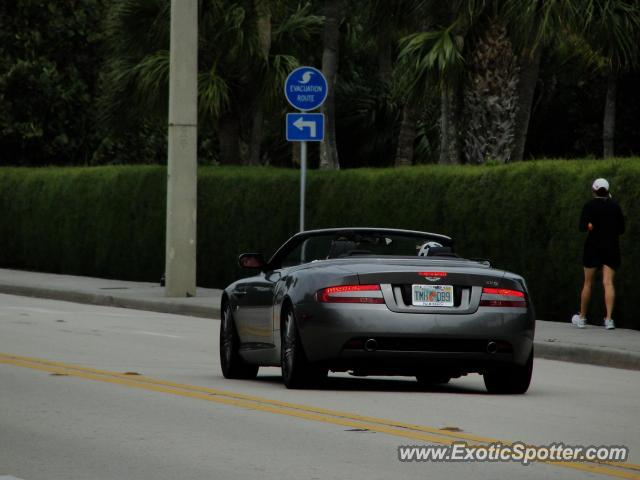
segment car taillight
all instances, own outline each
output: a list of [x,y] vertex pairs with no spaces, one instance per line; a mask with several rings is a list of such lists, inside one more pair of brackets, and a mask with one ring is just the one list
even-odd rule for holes
[[334,286],[322,289],[316,292],[316,301],[326,303],[354,303],[381,304],[385,303],[381,292],[380,285],[341,285],[339,286]]
[[499,288],[490,288],[486,287],[483,288],[480,306],[495,307],[518,308],[526,308],[527,306],[526,297],[524,292],[516,290]]

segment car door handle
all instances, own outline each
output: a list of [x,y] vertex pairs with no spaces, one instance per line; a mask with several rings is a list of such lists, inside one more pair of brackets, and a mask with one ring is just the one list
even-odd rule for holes
[[247,291],[243,291],[245,290],[241,291],[237,291],[233,293],[237,296],[243,296],[247,294]]

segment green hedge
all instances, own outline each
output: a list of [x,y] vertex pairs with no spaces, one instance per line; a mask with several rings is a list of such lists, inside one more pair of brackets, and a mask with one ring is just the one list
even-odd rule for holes
[[[640,269],[640,248],[637,243],[639,224],[633,202],[640,197],[640,158],[605,161],[536,161],[503,166],[467,167],[424,166],[401,169],[362,169],[333,172],[310,172],[308,186],[308,228],[347,226],[376,226],[428,230],[454,236],[457,251],[464,256],[491,259],[494,265],[523,274],[529,282],[539,318],[566,321],[577,309],[582,275],[581,262],[583,235],[577,231],[577,219],[583,203],[590,197],[590,182],[599,175],[608,178],[627,218],[627,233],[622,237],[623,265],[618,274],[618,304],[615,317],[620,325],[640,328],[635,280]],[[0,266],[125,279],[158,280],[163,272],[166,175],[165,168],[148,166],[82,168],[0,169]],[[235,255],[246,250],[261,250],[268,254],[297,230],[299,178],[297,171],[268,168],[234,168],[206,167],[199,170],[198,245],[198,285],[221,287],[239,276]],[[592,315],[594,322],[602,318],[600,286],[594,292]]]

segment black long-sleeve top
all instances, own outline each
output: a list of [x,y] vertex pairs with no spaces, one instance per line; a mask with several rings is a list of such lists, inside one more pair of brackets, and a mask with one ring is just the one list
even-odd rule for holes
[[625,223],[622,211],[619,205],[615,201],[610,198],[605,198],[597,197],[588,201],[583,207],[579,223],[579,230],[583,232],[588,231],[588,224],[591,223],[593,228],[589,233],[587,239],[588,243],[596,243],[604,246],[613,245],[617,245],[619,235],[623,234],[625,230]]

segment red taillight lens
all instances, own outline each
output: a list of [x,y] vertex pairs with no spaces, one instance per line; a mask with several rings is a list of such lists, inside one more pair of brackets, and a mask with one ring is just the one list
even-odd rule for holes
[[379,285],[341,285],[326,288],[319,290],[316,294],[316,298],[318,302],[331,303],[358,303],[381,304],[385,302]]
[[421,276],[428,277],[437,277],[442,278],[447,276],[447,272],[438,271],[436,272],[419,272],[417,273]]
[[527,304],[525,294],[524,292],[516,290],[496,288],[491,288],[485,287],[483,289],[480,306],[493,307],[518,308],[526,308]]
[[524,298],[525,296],[524,292],[520,291],[507,289],[492,288],[484,287],[483,290],[483,294],[496,295]]

